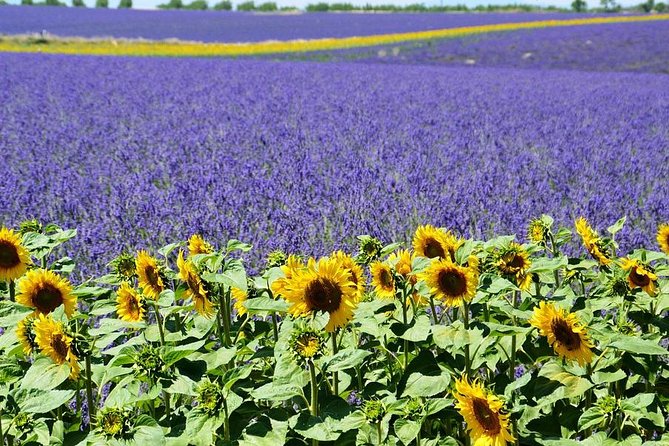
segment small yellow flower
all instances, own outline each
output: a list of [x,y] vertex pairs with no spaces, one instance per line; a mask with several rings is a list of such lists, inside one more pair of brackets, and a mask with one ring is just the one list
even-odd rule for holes
[[204,317],[209,318],[214,313],[213,304],[209,299],[203,282],[199,275],[195,266],[191,260],[184,260],[183,251],[180,251],[177,261],[177,265],[179,270],[179,276],[182,281],[186,283],[187,287],[186,295],[192,298],[196,312]]
[[458,239],[449,231],[445,231],[430,225],[424,225],[417,228],[413,241],[413,248],[417,256],[421,256],[429,258],[444,258],[449,257],[454,261],[455,251],[462,245],[463,241]]
[[36,335],[36,342],[43,354],[50,357],[55,364],[62,364],[68,361],[70,368],[70,379],[76,380],[79,375],[80,367],[78,363],[78,359],[72,348],[73,338],[65,333],[63,325],[61,322],[54,321],[51,317],[40,314],[39,319],[34,322],[34,328]]
[[136,264],[136,270],[138,277],[139,284],[143,292],[147,297],[156,300],[160,294],[164,289],[164,285],[158,265],[157,260],[145,251],[141,250],[137,253]]
[[189,256],[200,254],[209,254],[213,252],[213,248],[212,245],[205,241],[203,237],[198,234],[193,234],[190,238],[188,242],[188,246]]
[[394,298],[395,294],[395,285],[394,280],[390,266],[382,262],[378,262],[371,263],[370,268],[372,276],[372,284],[378,297],[383,298]]
[[32,263],[27,249],[23,246],[19,237],[14,231],[3,226],[0,230],[0,281],[9,281],[19,279],[27,270],[28,266]]
[[669,254],[669,224],[664,223],[660,225],[658,229],[657,238],[657,242],[659,246],[664,253]]
[[631,288],[640,288],[642,289],[651,296],[655,296],[657,293],[657,283],[658,277],[648,266],[644,265],[636,259],[624,258],[621,261],[621,267],[628,272],[628,283]]
[[18,285],[18,293],[16,299],[18,303],[28,307],[35,308],[36,313],[41,314],[48,314],[52,312],[62,304],[65,312],[68,318],[72,316],[75,310],[77,302],[77,298],[72,293],[72,287],[66,279],[61,277],[54,272],[42,269],[30,270],[21,280]]
[[446,305],[451,307],[461,305],[464,301],[468,301],[472,299],[476,293],[476,289],[478,285],[478,273],[470,268],[459,266],[447,258],[433,261],[431,265],[422,273],[418,276],[428,285],[430,292],[434,297],[442,300]]
[[126,282],[123,282],[117,292],[117,312],[120,319],[129,322],[138,322],[144,320],[145,311],[142,296]]

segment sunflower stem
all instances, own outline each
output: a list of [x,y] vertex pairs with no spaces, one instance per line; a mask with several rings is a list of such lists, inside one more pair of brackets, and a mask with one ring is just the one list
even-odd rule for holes
[[382,435],[382,428],[381,423],[380,421],[376,423],[377,430],[378,444],[380,446],[383,444]]
[[[75,403],[75,414],[78,414],[81,408],[81,400],[80,389],[81,385],[80,384],[80,380],[77,380],[76,384]],[[1,441],[0,445],[2,445]]]
[[278,326],[277,315],[276,313],[272,313],[272,319],[273,325],[272,323],[273,332],[275,343],[278,342]]
[[[555,258],[559,257],[560,254],[558,249],[554,238],[552,232],[549,231],[549,237],[551,244],[551,251],[553,255],[554,259]],[[557,290],[560,286],[560,281],[559,272],[556,268],[554,271],[555,286],[555,290]]]
[[[470,352],[469,344],[467,342],[464,347],[465,359],[465,370],[466,376],[470,376],[471,363]],[[469,304],[467,301],[463,301],[463,319],[465,330],[469,330]]]
[[224,441],[227,443],[231,442],[230,441],[230,430],[229,415],[228,410],[227,399],[223,398],[224,420]]
[[4,438],[4,434],[2,424],[2,417],[0,413],[0,446],[4,446],[5,443]]
[[[89,417],[89,428],[94,423],[95,419],[95,404],[93,399],[92,382],[91,361],[90,354],[85,356],[85,366],[86,378],[85,382],[86,388],[86,394],[88,407]],[[83,412],[82,415],[83,418]]]
[[15,296],[16,292],[15,287],[15,282],[14,280],[10,280],[9,283],[9,298],[11,302],[15,301]]
[[230,332],[230,327],[229,296],[230,290],[227,290],[219,295],[219,316],[222,320],[223,328],[223,336],[222,343],[225,347],[229,347],[231,343]]
[[[310,389],[311,395],[310,412],[313,417],[318,417],[318,386],[316,374],[316,369],[313,362],[310,358],[307,362],[309,370],[310,376]],[[312,444],[314,446],[318,446],[318,440],[313,439]]]
[[153,307],[156,317],[156,322],[158,327],[160,340],[162,346],[166,345],[165,344],[165,340],[163,324],[163,319],[158,307],[157,301],[153,301]]
[[[339,395],[338,376],[338,372],[336,371],[334,372],[333,373],[333,392],[334,396],[338,396]],[[337,329],[336,329],[332,332],[331,337],[333,355],[336,355],[338,351],[337,338],[336,340]]]
[[[407,323],[408,325],[407,318],[407,310],[406,301],[402,295],[402,299],[401,304],[402,304],[402,308],[403,324],[406,330]],[[403,343],[404,347],[404,368],[405,370],[408,366],[408,340],[404,339]]]
[[166,392],[168,391],[163,390],[163,396],[165,407],[165,418],[168,423],[169,423],[171,416],[171,412],[170,397],[169,393]]
[[439,321],[437,317],[435,304],[434,303],[434,299],[432,295],[430,297],[430,306],[434,322],[435,325],[439,325]]
[[[510,381],[514,381],[515,377],[516,356],[517,344],[517,337],[515,333],[514,333],[511,339],[510,365],[509,372],[509,377]],[[514,312],[511,317],[513,327],[517,327],[517,323],[515,315],[515,310],[517,309],[518,303],[520,299],[520,291],[515,291],[512,295],[513,300],[512,304]]]
[[[586,406],[585,411],[587,411],[591,408],[592,404],[592,388],[591,388],[586,391]],[[587,375],[590,380],[592,380],[592,373],[593,369],[591,364],[587,364]],[[589,438],[592,434],[592,430],[593,429],[589,428],[584,431],[585,438]]]

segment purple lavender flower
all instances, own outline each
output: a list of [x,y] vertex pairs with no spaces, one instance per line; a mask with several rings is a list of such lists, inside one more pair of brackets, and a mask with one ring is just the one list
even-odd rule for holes
[[359,396],[359,392],[353,389],[347,398],[347,403],[352,406],[359,407],[362,405],[362,398]]
[[514,375],[515,379],[518,379],[522,377],[527,371],[526,367],[525,366],[521,364],[521,365],[516,366],[514,370]]

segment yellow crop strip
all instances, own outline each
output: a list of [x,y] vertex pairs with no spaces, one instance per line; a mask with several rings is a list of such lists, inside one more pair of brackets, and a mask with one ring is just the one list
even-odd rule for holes
[[600,17],[560,20],[552,20],[472,26],[415,32],[305,40],[273,41],[246,43],[215,43],[113,39],[100,40],[90,39],[59,38],[47,39],[43,41],[34,38],[6,36],[0,38],[0,52],[19,52],[65,54],[132,56],[208,57],[227,56],[246,56],[267,54],[294,53],[342,49],[403,43],[426,40],[450,38],[493,32],[555,27],[638,22],[669,20],[669,14],[658,14],[648,16]]

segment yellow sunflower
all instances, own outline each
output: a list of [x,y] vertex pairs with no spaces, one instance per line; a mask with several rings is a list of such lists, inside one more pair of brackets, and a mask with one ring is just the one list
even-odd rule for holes
[[284,274],[283,278],[276,279],[272,284],[271,287],[274,297],[280,296],[284,296],[288,291],[287,287],[292,283],[292,279],[298,271],[303,270],[305,266],[302,260],[297,256],[292,254],[288,256],[285,264],[280,267]]
[[431,258],[445,258],[448,256],[453,260],[456,251],[463,242],[459,240],[449,231],[445,231],[430,225],[424,225],[417,228],[413,241],[413,248],[416,255]]
[[200,254],[209,254],[213,252],[213,248],[212,245],[205,241],[203,237],[198,234],[194,234],[189,238],[188,242],[188,246],[189,256]]
[[28,307],[35,308],[36,313],[43,314],[48,314],[52,312],[62,304],[68,319],[73,314],[77,303],[77,299],[72,293],[72,287],[68,281],[51,271],[40,269],[30,271],[19,281],[18,288],[17,302]]
[[606,253],[602,242],[600,238],[584,217],[579,217],[575,222],[575,227],[577,232],[582,239],[583,243],[590,255],[602,265],[607,265],[611,263],[611,259],[609,259]]
[[[403,277],[411,286],[415,286],[418,280],[418,279],[413,270],[413,260],[415,256],[410,250],[400,250],[399,251],[391,253],[388,258],[388,262],[394,266],[395,271]],[[426,303],[425,299],[414,289],[410,297],[418,305]]]
[[528,237],[530,241],[536,244],[544,244],[546,241],[546,234],[548,229],[541,219],[533,219],[530,223],[528,229]]
[[158,265],[157,260],[145,251],[141,250],[137,253],[136,264],[136,269],[140,286],[144,294],[151,299],[157,299],[162,291],[164,290],[164,285]]
[[659,246],[664,253],[669,254],[669,224],[664,223],[660,225],[658,229],[657,238],[656,238]]
[[501,274],[514,278],[517,286],[522,290],[526,291],[530,288],[531,282],[531,274],[527,273],[531,265],[527,251],[518,243],[511,242],[508,246],[501,250],[497,262],[497,267]]
[[25,355],[29,355],[38,347],[36,341],[35,336],[36,336],[34,328],[35,318],[34,314],[30,314],[25,318],[23,320],[19,321],[17,325],[16,334],[21,343],[23,347],[23,351]]
[[19,237],[14,231],[3,226],[0,230],[0,281],[7,281],[15,280],[22,276],[26,271],[31,262],[30,256],[26,248],[23,246]]
[[459,266],[449,259],[441,259],[434,262],[418,277],[426,282],[433,297],[440,299],[448,306],[457,306],[461,304],[465,301],[469,301],[474,297],[478,283],[478,274],[471,268]]
[[383,298],[394,298],[395,294],[395,285],[394,280],[390,266],[382,262],[378,262],[371,263],[370,268],[372,276],[372,284],[378,297]]
[[233,305],[239,316],[242,316],[247,313],[247,309],[244,304],[248,297],[247,292],[235,287],[231,287],[231,293],[232,297],[235,301]]
[[576,360],[581,365],[592,362],[592,353],[591,349],[593,345],[588,338],[586,330],[581,324],[575,313],[569,313],[564,309],[556,307],[553,303],[549,303],[542,301],[539,306],[534,308],[534,312],[529,321],[531,325],[539,329],[540,335],[547,336],[548,344],[552,346],[557,355],[568,360]]
[[194,264],[190,261],[184,260],[183,251],[180,251],[177,261],[177,265],[179,270],[179,278],[187,284],[186,296],[192,298],[196,312],[205,317],[209,318],[214,312],[213,305],[207,296],[207,292]]
[[36,342],[42,353],[51,358],[53,362],[60,365],[67,361],[70,366],[70,378],[74,380],[79,376],[80,368],[77,357],[72,348],[72,344],[73,338],[66,334],[62,323],[55,321],[49,316],[45,316],[40,314],[39,319],[34,322],[34,327],[36,335]]
[[138,322],[143,320],[145,315],[145,309],[142,300],[142,296],[126,282],[123,282],[117,292],[117,312],[120,319],[129,322]]
[[651,296],[655,296],[657,293],[657,284],[658,276],[651,270],[636,259],[624,258],[621,261],[621,267],[626,271],[628,271],[628,282],[631,288],[640,288],[642,289]]
[[339,261],[342,265],[350,271],[350,280],[356,285],[358,301],[362,298],[366,288],[366,280],[362,269],[351,256],[341,251],[337,251],[332,254],[332,257]]
[[295,270],[285,286],[283,296],[291,305],[288,311],[295,317],[307,315],[313,312],[329,312],[329,321],[325,329],[331,333],[336,328],[343,326],[352,318],[354,310],[357,306],[358,301],[356,297],[357,291],[356,285],[350,280],[350,270],[345,268],[337,259],[325,257],[317,261],[311,257],[305,269]]
[[503,446],[516,440],[510,430],[509,415],[503,412],[503,402],[491,392],[486,391],[484,387],[476,381],[470,384],[466,375],[462,379],[456,380],[454,396],[457,400],[456,407],[465,421],[472,441],[472,446]]

